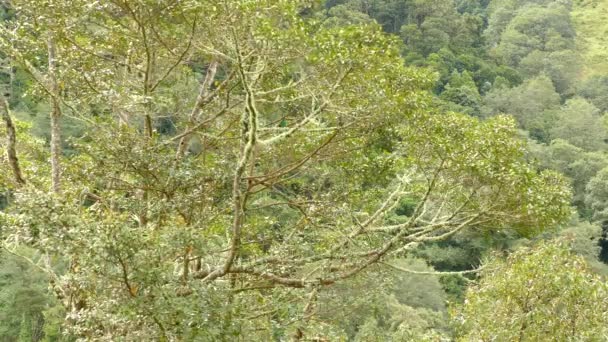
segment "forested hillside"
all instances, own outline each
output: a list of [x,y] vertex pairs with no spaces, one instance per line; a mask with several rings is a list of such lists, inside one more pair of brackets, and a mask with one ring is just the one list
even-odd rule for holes
[[608,341],[608,225],[608,52],[605,37],[608,2],[597,0],[162,0],[13,0],[1,2],[0,145],[0,341]]
[[607,20],[608,18],[608,3],[604,0],[595,0],[593,1],[578,1],[574,2],[574,8],[572,14],[573,21],[579,38],[578,43],[584,58],[584,66],[585,70],[580,77],[588,77],[596,75],[604,75],[608,73],[608,49],[606,37],[608,30]]

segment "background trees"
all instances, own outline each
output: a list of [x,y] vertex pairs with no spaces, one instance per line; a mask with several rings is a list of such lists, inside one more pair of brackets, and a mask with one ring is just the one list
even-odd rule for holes
[[[601,171],[606,165],[600,79],[580,84],[574,30],[569,20],[571,7],[563,1],[329,1],[317,8],[304,1],[191,1],[172,3],[141,1],[51,2],[12,1],[2,32],[3,51],[15,66],[8,75],[9,88],[24,99],[9,98],[15,118],[34,120],[33,130],[16,119],[18,156],[27,185],[20,187],[10,172],[0,173],[6,207],[0,217],[5,249],[18,254],[24,244],[39,252],[30,261],[44,271],[64,309],[50,308],[47,337],[57,333],[63,309],[70,334],[90,339],[234,339],[245,336],[261,340],[292,338],[417,339],[451,336],[444,300],[460,302],[473,274],[466,273],[495,248],[507,252],[540,236],[551,237],[563,223],[588,241],[601,241],[599,226],[570,220],[572,203],[585,220],[602,211]],[[54,153],[62,172],[57,183],[48,164],[50,137],[44,121],[59,110],[62,154]],[[573,202],[567,181],[554,171],[566,174],[573,187]],[[24,337],[35,332],[22,323]],[[43,290],[35,287],[36,296],[47,298]],[[436,276],[435,270],[452,272]]]
[[[20,341],[32,340],[37,341],[44,339],[48,341],[57,341],[61,339],[61,327],[64,317],[63,309],[48,290],[48,280],[44,272],[36,268],[23,259],[6,253],[2,258],[2,272],[0,276],[1,285],[0,300],[0,336],[6,340],[14,340],[18,335]],[[21,250],[20,254],[36,258],[35,252]]]
[[508,340],[547,339],[604,339],[608,333],[605,326],[606,318],[606,308],[594,304],[606,300],[608,290],[604,281],[590,271],[584,259],[570,253],[568,247],[558,243],[542,245],[533,250],[521,250],[514,253],[504,261],[495,261],[487,264],[481,282],[469,289],[463,309],[458,318],[462,331],[461,340],[498,338]]
[[602,122],[602,119],[597,108],[583,99],[579,98],[574,98],[567,101],[560,111],[556,114],[556,121],[551,130],[551,136],[554,138],[560,138],[566,140],[574,145],[589,151],[605,150],[606,129]]

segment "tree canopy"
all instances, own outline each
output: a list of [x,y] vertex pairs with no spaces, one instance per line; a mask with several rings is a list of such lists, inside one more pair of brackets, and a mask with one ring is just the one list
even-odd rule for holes
[[[4,260],[0,264],[0,335],[9,340],[308,340],[419,340],[497,338],[524,331],[531,338],[544,331],[519,316],[515,299],[533,292],[526,281],[563,273],[565,278],[551,278],[539,298],[575,283],[572,293],[602,292],[599,281],[575,254],[582,254],[600,273],[607,159],[602,77],[580,81],[583,67],[569,1],[305,0],[197,0],[177,1],[13,0],[2,5],[0,83],[5,91],[0,105],[3,157],[0,167],[0,230]],[[578,303],[567,292],[576,313],[563,309],[567,320],[589,316],[588,326],[576,323],[582,337],[602,322],[588,301]],[[517,251],[519,246],[565,234],[574,231],[573,253],[561,245],[542,244],[536,249]],[[453,330],[447,310],[465,301],[460,314],[462,332]],[[513,256],[476,269],[496,249]],[[557,337],[573,326],[561,321],[550,321]],[[562,304],[534,303],[544,315]],[[9,281],[27,284],[24,296]],[[592,240],[600,252],[583,253]],[[28,302],[31,309],[15,308],[16,301]],[[510,315],[522,327],[504,323]],[[513,283],[513,293],[501,288]]]
[[601,340],[608,337],[606,326],[608,319],[608,313],[605,307],[597,304],[608,300],[608,288],[602,279],[591,272],[583,258],[571,254],[567,246],[559,243],[543,244],[534,250],[521,250],[514,253],[504,261],[497,260],[486,264],[482,281],[468,290],[464,306],[458,320],[462,328],[460,340],[467,341],[474,339],[485,340],[493,339],[506,340]]

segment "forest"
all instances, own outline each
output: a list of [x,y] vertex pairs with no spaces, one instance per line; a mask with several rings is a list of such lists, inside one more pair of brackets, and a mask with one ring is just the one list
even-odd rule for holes
[[0,8],[0,341],[366,341],[608,341],[608,24],[608,0],[2,0]]

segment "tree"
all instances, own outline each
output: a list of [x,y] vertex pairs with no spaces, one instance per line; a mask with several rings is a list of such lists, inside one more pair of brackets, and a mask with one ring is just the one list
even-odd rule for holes
[[[374,341],[389,338],[404,338],[409,334],[411,339],[419,340],[426,333],[447,336],[445,296],[437,274],[422,260],[409,258],[394,260],[389,264],[376,266],[347,283],[340,284],[320,294],[318,319],[343,330],[348,339],[367,341]],[[415,287],[425,291],[411,291]]]
[[517,120],[522,128],[528,130],[533,138],[546,143],[550,142],[551,137],[549,132],[555,121],[555,115],[554,111],[560,107],[560,96],[556,91],[550,78],[544,75],[527,80],[522,84],[512,89],[495,88],[490,91],[484,99],[485,105],[481,112],[486,116],[493,115],[500,113],[505,113],[513,115]]
[[585,199],[585,203],[589,206],[593,213],[593,219],[602,222],[608,220],[608,203],[607,199],[608,191],[607,183],[608,179],[608,168],[603,168],[590,180],[586,187],[587,193]]
[[605,263],[605,260],[601,260],[605,242],[605,240],[602,227],[597,223],[592,223],[585,221],[575,221],[570,223],[568,228],[560,231],[559,235],[571,241],[570,245],[572,252],[585,258],[585,259],[592,271],[604,277],[608,276],[608,264]]
[[[503,59],[509,66],[518,66],[524,57],[535,50],[547,51],[549,52],[573,48],[574,29],[573,29],[568,8],[558,3],[552,3],[547,6],[531,5],[525,6],[518,10],[512,10],[507,17],[508,24],[500,34],[500,39],[496,51],[497,55]],[[514,15],[513,17],[508,19],[508,17]]]
[[408,47],[412,50],[420,53],[425,56],[427,56],[431,53],[435,52],[449,44],[450,37],[448,33],[444,31],[442,26],[439,20],[427,20],[419,27],[414,24],[405,25],[401,27],[400,35]]
[[453,2],[449,2],[437,0],[410,0],[411,6],[410,11],[411,21],[419,27],[421,27],[426,20],[430,17],[435,17],[439,18],[449,16],[455,14],[455,8]]
[[357,25],[370,24],[374,21],[369,16],[363,13],[353,10],[346,5],[338,5],[328,10],[327,14],[328,16],[327,20],[325,21],[325,25],[330,26],[336,26]]
[[6,153],[7,159],[13,174],[14,180],[16,184],[21,185],[26,184],[22,174],[17,155],[16,150],[16,129],[10,114],[8,102],[3,98],[0,101],[0,110],[2,113],[3,120],[6,127],[6,142],[7,140]]
[[482,99],[478,91],[477,87],[470,74],[465,70],[461,75],[456,71],[454,71],[450,80],[441,96],[442,99],[449,101],[460,106],[459,112],[467,113],[467,114],[479,116],[480,107]]
[[[167,340],[228,339],[241,334],[266,341],[276,335],[309,336],[317,332],[305,324],[313,319],[319,291],[352,278],[381,262],[403,257],[422,245],[447,239],[466,229],[490,230],[512,228],[530,236],[569,217],[569,193],[565,181],[554,172],[538,172],[525,162],[524,147],[517,137],[514,121],[501,115],[482,122],[462,114],[438,112],[432,105],[428,91],[434,81],[428,72],[403,65],[399,40],[384,34],[378,25],[329,27],[299,15],[308,1],[193,1],[173,3],[87,0],[43,2],[13,1],[20,15],[3,30],[2,44],[25,66],[48,54],[48,46],[37,39],[53,30],[53,45],[58,57],[54,66],[35,66],[61,80],[59,93],[52,92],[49,102],[86,123],[87,136],[73,141],[75,153],[64,165],[61,197],[33,185],[19,189],[13,206],[0,216],[9,250],[23,243],[69,264],[64,274],[54,273],[49,257],[41,262],[65,307],[71,332],[85,339]],[[395,223],[388,218],[404,197],[415,203],[412,211]],[[171,111],[177,131],[162,134],[153,127]],[[53,19],[55,25],[28,30],[40,16]],[[23,157],[40,168],[46,164]],[[200,144],[198,151],[191,150],[194,139]],[[44,82],[38,82],[36,90],[45,91]],[[11,46],[17,36],[20,45]]]
[[481,29],[483,25],[483,19],[475,15],[458,13],[452,2],[438,1],[412,1],[409,11],[409,20],[400,28],[400,35],[409,49],[426,56],[432,53],[436,53],[443,48],[449,48],[454,51],[462,52],[469,51],[473,48],[480,45],[480,39]]
[[578,80],[577,79],[581,70],[581,57],[577,52],[565,49],[552,52],[547,52],[534,50],[521,60],[520,69],[527,77],[534,77],[541,74],[549,75],[558,93],[568,95],[574,93],[574,86]]
[[406,0],[375,0],[373,12],[371,14],[383,28],[387,32],[394,33],[398,33],[400,28],[408,18],[408,14],[410,13],[410,1]]
[[578,94],[586,99],[595,105],[603,113],[608,112],[608,77],[604,76],[594,76],[582,82],[579,86]]
[[[48,292],[48,280],[43,272],[22,259],[4,252],[0,266],[0,339],[7,341],[40,341],[45,337],[43,326],[47,324],[57,324],[62,320],[45,319],[44,314],[48,308],[57,308],[58,304]],[[36,255],[30,251],[21,250],[20,253],[36,259]]]
[[560,138],[565,140],[576,146],[588,151],[604,150],[606,146],[605,140],[608,132],[604,126],[598,109],[592,104],[582,98],[574,98],[567,101],[563,107],[557,113],[557,119],[550,131],[552,138]]
[[485,8],[488,4],[489,0],[455,0],[456,7],[460,13],[471,13],[475,14],[480,13],[485,13]]
[[570,178],[573,190],[573,202],[579,210],[580,217],[591,218],[592,211],[585,203],[585,197],[587,193],[586,187],[589,181],[602,169],[608,166],[608,158],[601,152],[587,152],[581,148],[577,147],[560,138],[551,141],[550,145],[537,145],[536,149],[532,153],[542,168],[548,168],[559,172]]
[[[40,17],[35,26],[43,26],[46,30],[44,38],[37,35],[36,47],[41,48],[40,41],[44,41],[44,46],[47,48],[44,55],[47,62],[45,73],[38,68],[17,48],[14,39],[19,36],[19,31],[27,30],[27,28],[9,25],[14,20],[7,20],[3,32],[6,38],[11,37],[12,39],[5,39],[2,41],[3,49],[11,61],[11,65],[15,64],[20,66],[29,73],[48,97],[50,108],[49,112],[50,122],[50,160],[52,177],[51,178],[51,187],[55,193],[60,193],[61,187],[61,176],[62,168],[60,160],[62,153],[62,145],[60,123],[62,112],[60,101],[60,82],[57,67],[57,51],[54,30],[58,26],[53,11],[60,8],[53,8],[49,10],[51,15],[44,17]],[[8,105],[5,105],[4,111],[8,111]],[[41,3],[40,6],[46,6],[46,3]],[[16,13],[16,16],[23,14],[21,13]],[[19,8],[14,9],[19,12]]]
[[534,248],[528,248],[517,251],[504,260],[497,258],[487,263],[481,275],[481,282],[468,290],[465,303],[456,316],[460,329],[459,340],[465,341],[476,340],[586,340],[605,339],[608,335],[608,312],[606,307],[596,303],[608,301],[608,286],[600,277],[591,272],[584,258],[572,254],[567,246],[562,242],[542,243]]
[[521,1],[515,0],[502,1],[494,0],[490,0],[487,7],[488,23],[487,27],[484,33],[484,35],[490,46],[494,47],[499,43],[501,35],[509,23],[517,13],[517,8],[521,5]]

